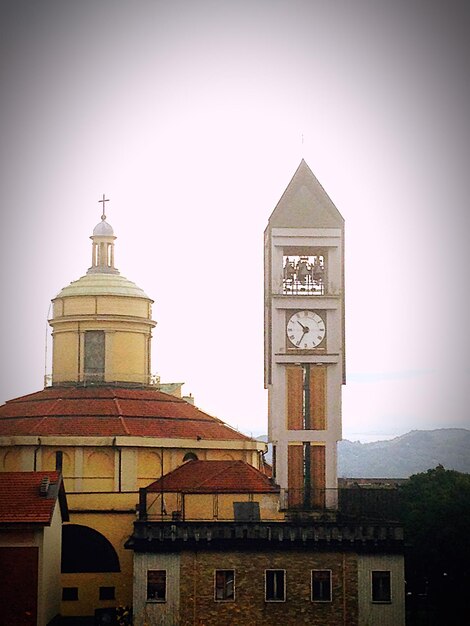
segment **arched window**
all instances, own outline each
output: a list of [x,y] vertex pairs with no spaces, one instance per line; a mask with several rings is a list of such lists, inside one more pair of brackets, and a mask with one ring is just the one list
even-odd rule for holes
[[193,452],[187,452],[183,458],[183,462],[192,461],[198,460],[198,459],[197,455]]
[[62,573],[107,572],[120,572],[120,567],[118,555],[109,540],[96,530],[86,526],[74,524],[63,525],[62,532],[62,562],[61,569]]

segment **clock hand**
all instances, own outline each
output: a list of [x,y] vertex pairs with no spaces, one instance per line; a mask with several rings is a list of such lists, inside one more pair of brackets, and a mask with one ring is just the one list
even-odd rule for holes
[[297,321],[298,323],[302,328],[304,332],[304,334],[309,331],[308,327],[304,326],[298,319]]
[[309,331],[308,327],[306,327],[302,326],[304,330],[302,335],[298,341],[297,344],[298,347],[302,341],[304,337]]

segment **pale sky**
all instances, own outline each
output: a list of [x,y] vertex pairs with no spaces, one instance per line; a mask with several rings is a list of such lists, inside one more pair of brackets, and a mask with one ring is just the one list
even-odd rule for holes
[[49,303],[62,287],[86,273],[91,257],[90,235],[101,214],[99,200],[106,193],[108,220],[116,230],[116,266],[154,299],[153,371],[165,381],[185,381],[184,392],[194,394],[197,406],[250,434],[267,432],[267,393],[263,387],[263,232],[271,213],[303,157],[346,220],[346,306],[347,384],[343,391],[343,437],[370,441],[425,428],[468,427],[468,273],[467,268],[470,71],[468,2],[452,0],[215,0],[211,1],[103,0],[10,0],[2,3],[0,22],[1,277],[2,293],[0,402],[43,388],[45,337]]

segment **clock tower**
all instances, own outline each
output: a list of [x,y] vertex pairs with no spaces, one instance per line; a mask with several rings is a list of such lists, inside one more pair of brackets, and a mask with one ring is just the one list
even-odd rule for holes
[[303,159],[270,217],[265,234],[265,386],[268,390],[269,416],[268,437],[273,446],[273,461],[275,480],[283,489],[285,507],[291,510],[311,511],[337,508],[337,441],[341,439],[341,388],[345,380],[344,302],[344,220],[306,163]]

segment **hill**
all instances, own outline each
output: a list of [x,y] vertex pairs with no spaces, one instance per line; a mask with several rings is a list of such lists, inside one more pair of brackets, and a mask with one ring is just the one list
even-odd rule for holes
[[[373,478],[406,478],[413,474],[421,472],[434,468],[441,463],[446,469],[452,469],[465,473],[470,473],[470,429],[450,429],[424,430],[414,430],[393,439],[368,443],[353,442],[345,440],[338,443],[338,477]],[[271,445],[266,456],[268,462],[272,463]],[[267,436],[261,436],[258,440],[267,441]]]
[[470,473],[470,430],[464,429],[439,429],[427,431],[415,430],[390,440],[368,443],[352,442],[345,440],[338,443],[338,477],[358,477],[405,478],[413,474],[425,471],[441,464],[447,469],[452,469],[465,473]]

